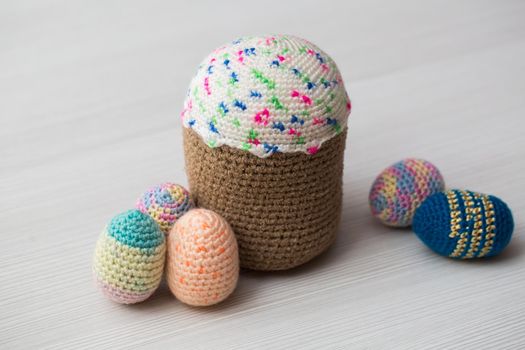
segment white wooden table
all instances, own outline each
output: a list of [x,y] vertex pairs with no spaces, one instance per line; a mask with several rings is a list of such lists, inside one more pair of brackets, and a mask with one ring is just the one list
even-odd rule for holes
[[[184,5],[174,1],[5,1],[0,4],[0,349],[65,348],[127,348],[234,349],[269,348],[301,349],[348,348],[366,349],[523,348],[525,344],[525,133],[525,1],[331,1],[199,2]],[[179,303],[163,285],[153,299],[136,306],[120,306],[105,300],[92,284],[91,259],[98,233],[113,215],[132,207],[136,199],[147,187],[167,180],[185,185],[179,116],[188,83],[200,60],[212,49],[242,34],[288,32],[310,39],[332,55],[341,67],[353,104],[345,169],[344,216],[338,239],[329,252],[305,266],[283,273],[242,272],[237,290],[227,301],[213,308],[195,309]],[[435,256],[408,230],[387,229],[372,219],[367,204],[368,189],[379,170],[408,155],[426,158],[440,167],[450,187],[466,188],[501,196],[514,211],[516,226],[514,240],[502,256],[488,261],[459,262]]]

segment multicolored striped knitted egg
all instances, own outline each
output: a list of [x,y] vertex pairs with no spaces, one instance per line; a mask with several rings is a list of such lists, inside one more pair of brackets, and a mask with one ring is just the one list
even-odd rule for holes
[[176,222],[168,238],[168,257],[166,269],[169,288],[180,301],[193,306],[206,306],[218,303],[230,295],[236,287],[239,274],[239,261],[238,248],[235,236],[229,224],[220,216],[212,211],[204,209],[193,209]]
[[179,185],[171,183],[164,183],[150,189],[139,198],[136,205],[137,209],[146,214],[151,216],[157,223],[165,234],[168,234],[176,220],[195,206],[190,196],[189,192],[183,187]]
[[430,162],[423,160],[410,158],[398,162],[383,170],[375,180],[369,194],[369,204],[373,215],[379,219],[383,223],[390,226],[405,227],[411,225],[413,216],[416,209],[427,197],[433,194],[444,190],[445,183],[441,174],[437,168]]
[[95,252],[93,269],[96,281],[102,292],[115,302],[127,304],[137,303],[145,300],[155,291],[161,280],[164,267],[166,243],[164,235],[153,219],[137,210],[130,210],[114,217],[103,231],[98,240]]
[[510,242],[514,227],[512,213],[505,203],[497,197],[469,191],[449,190],[449,191],[437,193],[426,199],[416,211],[413,222],[413,229],[416,234],[427,246],[438,254],[454,258],[460,258],[464,259],[494,256],[500,253]]

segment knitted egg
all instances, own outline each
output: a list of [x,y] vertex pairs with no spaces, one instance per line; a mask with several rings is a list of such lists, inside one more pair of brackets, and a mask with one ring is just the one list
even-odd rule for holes
[[171,183],[164,183],[150,189],[139,198],[136,204],[136,208],[142,212],[152,217],[157,223],[165,234],[168,234],[174,223],[179,218],[194,206],[193,202],[188,191],[183,187],[179,185]]
[[398,162],[383,170],[374,181],[369,194],[369,203],[373,216],[377,217],[382,223],[389,226],[404,227],[411,225],[414,213],[417,207],[429,196],[433,194],[444,190],[444,180],[438,169],[431,163],[425,160],[409,158]]
[[307,40],[287,35],[272,35],[241,38],[216,49],[203,61],[190,85],[182,114],[185,158],[190,190],[197,206],[215,211],[225,218],[232,227],[238,240],[241,266],[257,270],[284,270],[303,264],[325,251],[335,239],[341,215],[343,162],[348,120],[351,106],[341,75],[334,61],[323,51]]
[[176,222],[168,238],[168,257],[166,269],[168,286],[173,293],[180,301],[195,306],[206,306],[218,303],[230,295],[236,287],[239,274],[239,259],[236,239],[232,230],[227,222],[219,215],[209,210],[203,209],[193,209]]
[[137,210],[130,210],[114,217],[100,235],[96,247],[93,268],[95,279],[102,292],[115,302],[127,304],[137,303],[145,300],[155,291],[161,281],[165,259],[165,237],[153,219]]
[[427,198],[416,211],[413,223],[413,229],[418,237],[431,249],[440,255],[464,259],[486,257],[497,255],[507,246],[510,241],[514,227],[512,213],[504,202],[496,197],[469,191],[449,190],[449,191],[437,193]]

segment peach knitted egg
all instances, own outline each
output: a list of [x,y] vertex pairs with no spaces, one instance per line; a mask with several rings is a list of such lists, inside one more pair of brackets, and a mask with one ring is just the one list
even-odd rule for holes
[[232,293],[236,286],[239,274],[239,259],[237,241],[231,228],[224,218],[212,211],[204,209],[193,209],[177,220],[168,237],[168,251],[166,271],[168,285],[173,294],[181,301],[187,304],[195,306],[206,306],[218,303],[225,299]]

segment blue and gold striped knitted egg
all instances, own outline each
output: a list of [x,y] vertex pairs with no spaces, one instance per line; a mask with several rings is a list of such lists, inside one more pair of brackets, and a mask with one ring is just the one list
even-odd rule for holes
[[425,200],[416,211],[413,220],[413,229],[417,236],[431,249],[440,255],[463,259],[487,257],[497,255],[507,246],[510,241],[514,227],[512,213],[505,203],[497,197],[464,190],[448,190],[448,191],[436,193]]
[[97,284],[105,295],[115,302],[127,304],[137,303],[145,300],[156,290],[160,283],[164,267],[166,245],[165,236],[155,221],[149,216],[137,210],[130,210],[114,217],[101,234],[97,242],[94,259],[93,270]]

